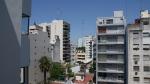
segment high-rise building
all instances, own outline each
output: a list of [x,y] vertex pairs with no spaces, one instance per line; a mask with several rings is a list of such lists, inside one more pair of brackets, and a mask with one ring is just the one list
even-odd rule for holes
[[60,51],[59,55],[60,53],[59,59],[57,59],[58,61],[62,63],[66,62],[70,62],[71,58],[70,53],[70,24],[67,22],[63,20],[53,20],[50,24],[49,28],[50,26],[50,33],[51,31],[50,36],[50,43],[53,44],[54,44],[56,39],[55,38],[57,35],[59,37],[60,43],[60,48],[59,53]]
[[[28,43],[28,39],[27,35],[28,31],[26,31],[24,30],[28,30],[29,22],[29,18],[31,14],[31,0],[0,0],[0,20],[1,18],[0,24],[1,28],[0,35],[1,40],[0,43],[0,55],[1,53],[0,66],[2,67],[0,70],[0,83],[3,84],[20,84],[20,83],[24,84],[28,84],[28,78],[27,76],[28,72],[27,70],[29,62],[29,58],[28,60],[29,54],[28,47],[29,47]],[[23,32],[27,34],[25,35],[21,36],[21,34]],[[23,56],[23,53],[27,53],[25,54]],[[23,29],[24,31],[22,31]]]
[[91,35],[87,36],[85,36],[81,38],[78,39],[78,47],[85,47],[86,58],[90,59],[94,58],[92,57],[93,55],[93,51],[94,37]]
[[112,17],[105,17],[97,18],[96,25],[97,23],[97,40],[96,44],[97,48],[96,64],[96,84],[125,84],[126,77],[125,72],[125,37],[125,29],[126,21],[123,15],[123,11],[114,11],[114,16]]
[[29,84],[38,84],[42,83],[44,79],[43,76],[43,71],[42,73],[39,67],[39,63],[40,65],[39,61],[41,58],[45,56],[50,60],[52,59],[51,54],[51,46],[49,40],[50,42],[50,39],[47,31],[43,31],[43,27],[40,26],[35,24],[36,25],[30,26],[29,30],[30,46],[30,59],[29,74]]
[[76,56],[76,51],[77,45],[76,44],[72,42],[70,46],[71,48],[71,64],[73,65],[76,63],[76,59],[75,54]]
[[141,16],[140,19],[135,20],[135,23],[133,24],[128,25],[127,28],[128,45],[128,84],[150,84],[150,13],[148,13],[148,10],[146,10],[141,12]]

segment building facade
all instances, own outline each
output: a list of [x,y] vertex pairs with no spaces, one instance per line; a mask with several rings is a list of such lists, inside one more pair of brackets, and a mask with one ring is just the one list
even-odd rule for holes
[[68,62],[70,62],[71,58],[70,51],[70,24],[67,22],[63,20],[53,20],[50,24],[49,28],[50,26],[50,33],[51,31],[50,36],[50,43],[53,44],[54,44],[56,39],[55,38],[57,35],[59,37],[60,41],[60,52],[59,50],[60,54],[60,58],[57,60],[61,63]]
[[105,17],[97,18],[96,25],[97,23],[97,38],[96,47],[97,51],[96,58],[96,84],[125,84],[126,77],[125,72],[125,55],[125,27],[126,21],[123,15],[123,11],[114,11],[114,16],[112,17]]
[[43,71],[42,73],[39,67],[39,60],[42,58],[40,57],[46,56],[50,60],[52,59],[51,54],[51,47],[50,42],[49,44],[50,39],[48,35],[48,32],[44,31],[43,32],[43,27],[40,26],[35,24],[36,25],[30,26],[29,32],[30,44],[30,59],[29,74],[29,84],[37,84],[42,83],[44,79],[43,76]]
[[85,55],[86,53],[85,57],[85,61],[88,63],[92,61],[93,55],[93,49],[94,41],[94,37],[91,35],[87,36],[85,36],[81,38],[78,39],[78,47],[85,47]]
[[140,19],[136,20],[134,24],[131,24],[127,26],[128,30],[127,29],[128,45],[128,84],[150,84],[150,13],[148,13],[148,10],[146,10],[141,12],[141,16]]
[[[27,76],[27,68],[29,63],[28,58],[30,56],[27,56],[29,52],[25,49],[28,49],[28,38],[24,37],[21,36],[22,29],[28,29],[29,23],[28,25],[30,14],[31,16],[31,0],[0,0],[0,11],[1,11],[0,15],[1,21],[0,25],[1,27],[0,36],[2,39],[0,42],[0,53],[1,55],[0,66],[3,66],[0,71],[0,80],[1,84],[21,84],[19,83],[27,84],[28,79]],[[22,55],[22,53],[26,53],[26,55]],[[20,61],[24,58],[25,58],[24,61]],[[23,46],[26,45],[27,43],[27,46]],[[24,50],[26,51],[23,51]]]
[[72,42],[70,46],[71,48],[71,63],[73,66],[76,62],[76,57],[75,54],[76,56],[76,51],[77,45],[76,44]]

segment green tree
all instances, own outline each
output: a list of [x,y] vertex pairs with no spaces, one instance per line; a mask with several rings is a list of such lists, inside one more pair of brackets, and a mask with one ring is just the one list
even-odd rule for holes
[[40,63],[39,66],[40,70],[44,73],[44,84],[46,84],[46,79],[47,81],[46,77],[46,73],[50,70],[51,63],[49,59],[45,56],[44,56],[40,58],[39,63]]
[[94,72],[96,69],[96,63],[95,63],[91,64],[91,66],[89,67],[89,71],[90,73],[94,73]]
[[51,80],[60,80],[64,78],[65,74],[65,69],[64,68],[60,63],[54,62],[53,64],[52,62],[52,67],[49,73],[50,73],[51,77]]

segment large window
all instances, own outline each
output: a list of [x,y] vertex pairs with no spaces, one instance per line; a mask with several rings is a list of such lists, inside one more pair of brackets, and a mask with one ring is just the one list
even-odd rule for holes
[[24,34],[28,34],[29,26],[29,16],[23,14],[22,16],[21,29],[21,33]]
[[150,66],[144,66],[144,71],[146,72],[150,72]]

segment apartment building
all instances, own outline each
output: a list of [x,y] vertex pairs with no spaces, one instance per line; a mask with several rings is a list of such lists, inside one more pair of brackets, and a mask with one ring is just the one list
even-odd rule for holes
[[60,41],[60,52],[59,50],[60,54],[59,52],[60,55],[58,61],[62,63],[66,62],[70,62],[71,58],[70,51],[70,24],[67,22],[63,20],[53,20],[50,24],[49,28],[50,26],[50,33],[51,31],[50,36],[50,43],[53,44],[54,44],[56,39],[55,38],[57,35],[59,37]]
[[125,35],[125,27],[126,21],[123,15],[123,11],[114,11],[114,16],[110,17],[103,17],[97,18],[96,25],[97,23],[97,40],[96,45],[97,49],[96,60],[96,84],[125,84],[126,75],[125,70]]
[[128,84],[150,84],[150,12],[149,14],[148,10],[144,10],[146,11],[141,11],[141,15],[140,19],[135,20],[135,23],[133,24],[128,25],[127,27],[128,29],[127,28],[128,42]]
[[70,46],[71,48],[71,64],[73,65],[76,63],[76,59],[75,54],[76,56],[76,51],[77,45],[76,44],[72,42]]
[[[0,24],[1,28],[0,35],[1,40],[0,43],[0,52],[1,56],[0,63],[1,68],[0,71],[0,83],[3,84],[18,84],[22,83],[23,84],[29,84],[27,83],[28,79],[27,76],[28,58],[29,57],[28,54],[29,53],[27,49],[28,49],[28,38],[24,37],[21,36],[22,29],[24,29],[28,30],[29,23],[28,25],[29,18],[31,14],[31,0],[0,0],[0,20],[1,18]],[[23,53],[26,53],[26,55],[23,55]],[[24,58],[24,59],[22,62],[21,60]],[[24,46],[25,45],[27,46]],[[26,51],[23,51],[24,50]]]
[[86,55],[85,51],[85,47],[78,47],[76,50],[76,54],[75,55],[77,64],[78,63],[86,63],[87,58]]
[[85,36],[81,38],[78,39],[78,47],[85,47],[86,59],[84,60],[88,63],[92,61],[93,55],[93,51],[94,37],[91,35],[87,36]]
[[29,30],[30,46],[30,59],[29,74],[29,84],[38,84],[42,83],[44,79],[43,76],[43,71],[42,73],[39,67],[39,60],[42,58],[40,57],[47,56],[47,59],[48,57],[50,61],[52,57],[51,56],[51,46],[49,40],[50,42],[50,39],[48,33],[49,32],[43,31],[43,27],[42,27],[38,25],[34,24],[33,26],[30,26]]

